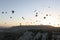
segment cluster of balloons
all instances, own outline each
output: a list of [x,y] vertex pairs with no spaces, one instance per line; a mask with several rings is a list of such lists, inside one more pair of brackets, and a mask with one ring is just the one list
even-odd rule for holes
[[[7,12],[2,11],[2,14],[6,13],[7,15]],[[14,11],[14,10],[11,11],[13,15]]]
[[38,14],[37,10],[34,10],[35,14],[36,12],[35,17],[39,16],[38,15]]
[[[1,13],[4,14],[4,12]],[[6,12],[5,12],[6,14],[8,13]]]
[[[7,14],[7,12],[2,11],[2,14]],[[14,10],[10,11],[12,12],[13,15],[15,11]],[[11,16],[10,18],[12,18]]]
[[[35,17],[38,17],[38,13],[36,9],[35,11],[34,9]],[[46,19],[46,17],[51,16],[50,14],[46,14],[43,18],[44,19]],[[50,7],[51,6],[47,7],[50,8]],[[38,22],[38,20],[35,21]],[[51,24],[50,21],[49,24]]]

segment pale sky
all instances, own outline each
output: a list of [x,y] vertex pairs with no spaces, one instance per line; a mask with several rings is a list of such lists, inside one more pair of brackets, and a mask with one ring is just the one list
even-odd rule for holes
[[[0,0],[0,26],[15,26],[15,25],[21,25],[19,23],[21,23],[22,25],[40,25],[43,24],[44,25],[60,26],[60,0]],[[37,14],[39,16],[35,17],[37,11],[39,13]],[[11,11],[14,10],[15,11],[13,15]],[[2,14],[2,11],[4,12],[4,14]],[[48,16],[45,15],[48,14]],[[21,18],[24,17],[24,19]],[[46,19],[43,18],[46,17]],[[5,12],[7,12],[7,14]],[[12,17],[11,19],[10,17]],[[35,10],[36,10],[36,11]],[[35,11],[35,12],[34,12]]]

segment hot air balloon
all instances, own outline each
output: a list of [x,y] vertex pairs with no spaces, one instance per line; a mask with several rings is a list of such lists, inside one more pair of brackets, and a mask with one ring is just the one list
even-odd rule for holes
[[37,11],[35,16],[37,17],[38,16],[38,12]]
[[35,13],[38,14],[38,12]]
[[12,18],[11,16],[10,18]]
[[6,14],[8,13],[6,12],[5,12]]
[[4,14],[4,12],[1,13]]
[[35,16],[37,17],[39,15],[36,14]]
[[48,16],[48,14],[45,15]]
[[21,18],[24,20],[24,17]]
[[46,19],[46,17],[43,18]]
[[12,15],[14,12],[14,10],[12,10]]

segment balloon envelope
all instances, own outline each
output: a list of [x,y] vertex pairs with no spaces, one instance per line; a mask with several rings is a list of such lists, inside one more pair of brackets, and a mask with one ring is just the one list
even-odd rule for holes
[[24,20],[24,17],[21,18]]
[[10,18],[12,18],[11,16]]
[[34,15],[37,17],[39,15]]
[[46,19],[46,17],[43,18]]
[[4,12],[1,13],[4,14]]
[[48,14],[45,15],[48,16]]
[[14,10],[12,10],[12,13],[14,13]]

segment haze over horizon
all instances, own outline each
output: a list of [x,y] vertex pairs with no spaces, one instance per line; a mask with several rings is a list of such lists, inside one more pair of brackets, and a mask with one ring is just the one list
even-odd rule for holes
[[[60,7],[59,3],[60,5],[60,0],[0,0],[0,26],[10,26],[23,25],[50,25],[60,27]],[[12,12],[13,10],[14,12],[15,13]]]

